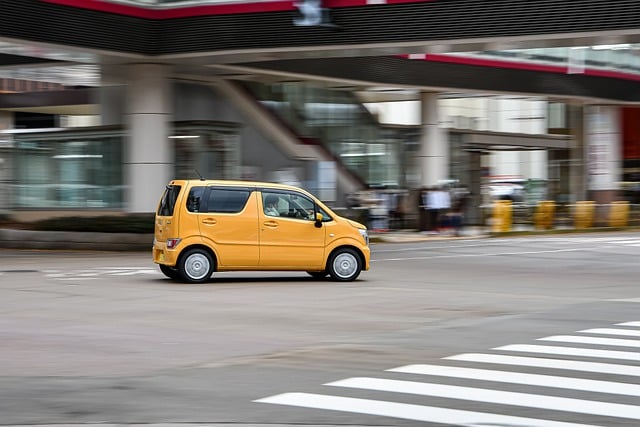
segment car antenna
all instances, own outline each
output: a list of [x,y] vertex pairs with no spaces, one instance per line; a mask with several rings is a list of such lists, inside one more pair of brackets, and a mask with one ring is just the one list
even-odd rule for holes
[[205,179],[196,168],[195,171],[199,177],[201,181],[205,181]]

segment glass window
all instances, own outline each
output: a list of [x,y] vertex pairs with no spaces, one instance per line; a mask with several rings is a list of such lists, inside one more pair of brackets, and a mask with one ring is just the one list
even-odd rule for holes
[[304,220],[315,221],[315,211],[320,212],[323,216],[323,221],[331,221],[331,217],[323,210],[315,204],[313,200],[299,193],[293,192],[275,192],[263,191],[262,195],[264,214],[270,216],[277,216]]
[[263,208],[264,214],[268,216],[273,216],[275,217],[282,216],[280,211],[285,212],[284,203],[281,199],[279,194],[267,193],[262,193],[263,201]]
[[177,198],[181,190],[181,186],[171,185],[167,185],[161,200],[158,210],[158,216],[173,216],[173,214]]
[[190,212],[200,212],[201,199],[205,189],[205,187],[201,186],[192,187],[189,193],[187,200],[187,210]]
[[211,188],[209,192],[207,207],[207,212],[228,213],[239,213],[245,206],[250,194],[250,190],[240,189],[229,189]]
[[14,171],[15,182],[14,189],[14,206],[21,208],[121,208],[123,204],[122,163],[122,136],[90,135],[83,137],[62,133],[54,135],[15,135],[15,153],[16,167]]

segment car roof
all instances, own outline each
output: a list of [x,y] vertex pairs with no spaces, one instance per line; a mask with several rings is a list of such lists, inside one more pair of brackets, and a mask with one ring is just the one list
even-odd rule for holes
[[212,186],[224,186],[239,187],[262,188],[285,190],[293,190],[305,193],[306,194],[311,195],[309,192],[299,187],[290,185],[270,182],[256,181],[232,180],[209,180],[191,179],[189,180],[174,180],[170,181],[169,185],[180,185],[191,186],[195,185]]

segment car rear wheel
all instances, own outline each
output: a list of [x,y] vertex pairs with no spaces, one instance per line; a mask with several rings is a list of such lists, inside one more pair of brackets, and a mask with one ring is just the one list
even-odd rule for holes
[[332,279],[338,281],[354,281],[359,275],[362,268],[360,257],[353,249],[343,248],[335,251],[331,256],[328,267],[328,271]]
[[167,277],[171,279],[175,280],[180,278],[179,274],[176,268],[160,264],[159,267],[162,273]]
[[204,249],[195,248],[186,251],[179,261],[178,266],[180,277],[183,281],[190,283],[202,283],[208,281],[214,270],[214,261],[211,255]]

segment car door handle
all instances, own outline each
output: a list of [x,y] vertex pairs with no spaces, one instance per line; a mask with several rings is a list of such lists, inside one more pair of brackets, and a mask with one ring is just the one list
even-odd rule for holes
[[262,224],[266,227],[271,228],[276,228],[278,227],[278,223],[277,221],[269,220],[270,221],[266,221]]
[[215,225],[217,222],[217,220],[213,218],[206,218],[202,220],[202,223],[208,225]]

